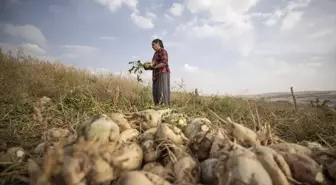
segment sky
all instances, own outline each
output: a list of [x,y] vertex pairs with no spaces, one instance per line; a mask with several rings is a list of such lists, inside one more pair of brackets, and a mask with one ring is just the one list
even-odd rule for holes
[[[162,39],[169,56],[169,64],[171,71],[171,80],[172,90],[183,83],[186,90],[197,88],[201,94],[221,94],[244,95],[271,92],[287,92],[292,85],[296,91],[327,90],[336,90],[336,12],[336,0],[140,0],[1,0],[0,5],[0,47],[5,51],[19,47],[23,48],[26,54],[53,61],[57,60],[65,64],[88,69],[93,73],[109,73],[125,75],[130,67],[129,61],[140,60],[144,62],[151,61],[154,52],[151,46],[152,40],[156,38]],[[151,72],[147,71],[142,75],[146,82],[151,82]]]

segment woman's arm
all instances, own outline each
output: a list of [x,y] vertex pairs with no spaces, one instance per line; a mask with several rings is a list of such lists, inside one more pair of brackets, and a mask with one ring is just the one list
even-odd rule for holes
[[160,63],[158,64],[153,67],[154,69],[161,68],[167,65],[164,63]]

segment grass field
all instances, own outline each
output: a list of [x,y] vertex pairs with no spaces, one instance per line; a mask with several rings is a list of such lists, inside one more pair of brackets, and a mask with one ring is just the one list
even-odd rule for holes
[[[99,76],[93,75],[88,71],[71,68],[56,62],[38,60],[20,53],[14,54],[0,52],[0,134],[1,140],[0,151],[5,142],[7,147],[22,146],[29,154],[42,140],[42,132],[52,127],[61,127],[74,129],[76,124],[98,113],[107,113],[118,112],[127,113],[152,107],[151,87],[142,85],[135,80],[112,75],[108,76]],[[319,107],[313,108],[300,105],[297,113],[290,103],[278,103],[263,101],[257,98],[249,101],[245,98],[216,96],[199,96],[189,92],[172,92],[172,108],[190,117],[207,117],[215,124],[220,124],[207,109],[208,107],[222,117],[229,117],[233,120],[253,129],[257,122],[264,123],[268,122],[272,127],[273,132],[281,138],[289,142],[310,141],[317,141],[324,145],[336,146],[336,115],[334,110],[326,107]],[[0,184],[19,182],[23,184],[19,177],[27,176],[27,168],[21,165],[8,167],[4,170],[0,170]],[[41,107],[38,103],[42,97],[48,97],[52,101]]]
[[[62,127],[72,127],[77,123],[97,113],[126,112],[145,109],[152,106],[151,87],[144,86],[131,79],[114,76],[95,76],[84,70],[67,67],[59,63],[39,60],[19,54],[0,53],[0,59],[0,94],[0,138],[10,146],[20,145],[28,150],[40,142],[41,138],[40,133],[47,127],[57,126]],[[172,92],[172,107],[190,116],[204,116],[215,122],[217,122],[207,111],[206,107],[210,108],[223,117],[229,116],[234,120],[250,127],[258,120],[262,123],[269,122],[272,126],[275,133],[289,141],[300,141],[305,140],[326,142],[332,145],[336,145],[336,117],[335,112],[329,109],[301,107],[296,114],[291,104],[279,104],[260,101],[247,100],[235,97],[199,96],[186,92]],[[50,97],[52,101],[45,110],[39,113],[40,119],[36,118],[36,107],[35,102],[43,96]]]
[[[298,92],[294,92],[298,104],[300,104],[303,106],[310,106],[312,100],[315,104],[317,99],[322,103],[325,101],[329,100],[328,107],[332,108],[336,108],[336,91],[302,91]],[[288,89],[288,92],[276,93],[267,93],[258,95],[254,95],[246,96],[245,97],[257,100],[264,99],[262,100],[272,102],[279,103],[284,102],[292,103],[293,101],[290,89]]]

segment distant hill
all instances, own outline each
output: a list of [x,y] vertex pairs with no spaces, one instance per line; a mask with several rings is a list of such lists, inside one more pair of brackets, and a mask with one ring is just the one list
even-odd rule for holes
[[[316,101],[317,97],[321,103],[325,100],[328,100],[332,102],[330,104],[329,102],[329,107],[335,107],[336,109],[336,91],[297,91],[299,92],[294,92],[298,104],[309,105],[311,101]],[[253,95],[248,95],[242,96],[240,97],[251,99],[275,102],[282,103],[292,103],[293,101],[292,97],[291,92],[275,92],[273,93],[268,93]]]

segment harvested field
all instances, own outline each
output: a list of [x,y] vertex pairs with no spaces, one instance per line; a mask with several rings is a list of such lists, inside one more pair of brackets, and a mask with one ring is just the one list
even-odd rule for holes
[[172,107],[152,107],[151,89],[132,80],[116,76],[95,76],[86,71],[68,67],[55,62],[42,61],[27,57],[1,53],[0,58],[0,135],[1,139],[0,154],[0,184],[25,184],[40,185],[44,184],[89,185],[111,184],[124,185],[142,184],[147,185],[164,184],[168,185],[225,184],[275,184],[335,184],[335,176],[336,115],[334,110],[326,108],[313,108],[303,107],[297,112],[289,105],[250,101],[235,97],[199,96],[186,92],[173,92]]

